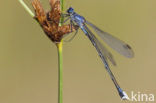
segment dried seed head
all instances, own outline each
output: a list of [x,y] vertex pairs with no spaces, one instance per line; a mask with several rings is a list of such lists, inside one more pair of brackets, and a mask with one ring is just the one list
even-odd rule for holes
[[48,1],[50,2],[51,9],[50,11],[46,13],[43,8],[39,0],[32,0],[32,5],[35,11],[35,18],[39,23],[46,35],[54,42],[60,42],[63,36],[64,35],[72,32],[78,29],[78,27],[76,26],[72,26],[72,31],[71,28],[70,24],[61,26],[59,26],[59,24],[61,16],[60,1],[58,0],[52,0]]
[[[51,10],[51,11],[46,14],[48,14],[47,17],[49,20],[50,21],[51,21],[59,25],[59,23],[61,16],[60,2],[61,1],[55,0],[50,0]],[[54,1],[55,1],[55,2],[54,3]]]

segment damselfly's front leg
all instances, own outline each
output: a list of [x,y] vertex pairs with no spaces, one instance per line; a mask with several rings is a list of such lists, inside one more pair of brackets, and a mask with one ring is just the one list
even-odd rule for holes
[[79,28],[78,28],[73,36],[68,40],[63,40],[66,42],[71,42],[75,37],[78,32]]
[[61,13],[61,17],[65,18],[71,16],[68,14]]

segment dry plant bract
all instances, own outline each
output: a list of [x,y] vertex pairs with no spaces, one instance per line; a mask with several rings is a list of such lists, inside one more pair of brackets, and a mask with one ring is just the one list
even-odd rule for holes
[[35,17],[34,17],[38,22],[47,36],[54,42],[60,42],[63,36],[63,35],[68,34],[76,30],[77,28],[77,26],[72,26],[72,28],[70,24],[59,26],[61,15],[60,1],[58,0],[49,0],[50,6],[51,6],[51,10],[47,12],[45,12],[39,0],[32,0],[32,5],[35,11]]

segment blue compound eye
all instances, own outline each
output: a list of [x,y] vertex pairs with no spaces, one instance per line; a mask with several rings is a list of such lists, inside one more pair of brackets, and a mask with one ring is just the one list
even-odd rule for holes
[[71,7],[66,11],[69,13],[73,13],[74,11],[75,10]]

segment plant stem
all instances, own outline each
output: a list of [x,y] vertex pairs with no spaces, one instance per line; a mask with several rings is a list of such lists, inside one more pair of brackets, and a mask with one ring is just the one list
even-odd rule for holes
[[[58,73],[58,103],[63,103],[63,56],[62,52],[63,46],[63,40],[60,40],[62,41],[56,44],[57,45],[58,53],[58,64],[59,68]],[[64,10],[64,0],[60,0],[61,4],[61,12],[65,11]],[[63,25],[64,17],[61,17],[60,22],[60,24],[58,25],[62,26]]]
[[29,14],[33,17],[35,16],[33,12],[31,10],[25,3],[23,0],[19,0],[19,1],[21,4]]
[[63,42],[62,41],[58,43],[56,43],[58,52],[58,68],[59,66],[58,75],[58,103],[63,103],[63,67],[62,69],[63,65],[63,61],[62,50],[62,46]]
[[[61,7],[61,11],[63,14],[64,10],[64,0],[60,0]],[[60,22],[60,26],[63,24],[64,18],[62,15]]]

